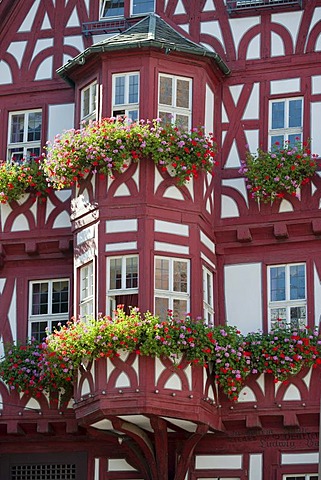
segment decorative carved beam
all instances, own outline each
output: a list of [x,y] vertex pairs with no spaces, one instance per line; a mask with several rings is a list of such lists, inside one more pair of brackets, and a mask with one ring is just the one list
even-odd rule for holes
[[184,480],[188,469],[190,465],[191,459],[195,448],[198,443],[201,439],[208,431],[208,425],[202,424],[204,425],[198,425],[196,432],[192,435],[190,437],[184,444],[181,452],[180,453],[180,457],[178,462],[174,480]]

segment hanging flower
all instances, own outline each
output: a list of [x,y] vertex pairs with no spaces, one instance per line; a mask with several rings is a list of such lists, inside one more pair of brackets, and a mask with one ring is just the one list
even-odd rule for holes
[[271,202],[278,198],[283,198],[286,193],[296,197],[301,186],[309,183],[316,170],[317,166],[316,158],[319,156],[311,153],[308,143],[302,143],[298,141],[293,147],[287,142],[283,148],[277,141],[269,152],[265,152],[260,148],[255,155],[247,152],[245,160],[241,162],[240,172],[245,178],[247,183],[247,187],[251,194],[252,198],[258,201]]

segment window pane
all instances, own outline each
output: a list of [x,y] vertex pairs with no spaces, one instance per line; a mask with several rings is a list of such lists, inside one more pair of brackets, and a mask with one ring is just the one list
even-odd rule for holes
[[168,313],[169,305],[169,300],[166,298],[155,297],[155,315],[156,315],[163,319],[167,317]]
[[294,146],[299,140],[300,142],[302,138],[301,134],[292,134],[288,136],[289,144],[290,146]]
[[31,337],[35,339],[40,342],[46,337],[46,334],[47,322],[32,322],[31,327]]
[[138,75],[130,75],[129,78],[129,94],[128,103],[138,103],[138,87],[139,83],[138,79]]
[[35,315],[48,314],[48,283],[36,283],[32,285],[32,315]]
[[271,301],[282,301],[286,299],[285,282],[285,267],[274,267],[270,269],[270,297]]
[[12,115],[11,120],[11,128],[10,143],[12,143],[23,142],[24,138],[24,114],[18,114],[16,115]]
[[123,16],[124,14],[124,0],[105,0],[102,11],[102,17]]
[[155,288],[158,289],[165,290],[169,290],[169,260],[163,259],[156,259],[155,266]]
[[129,257],[131,258],[126,258],[126,288],[137,288],[138,286],[138,258],[136,257]]
[[290,268],[290,299],[292,300],[305,299],[305,265],[291,265]]
[[177,114],[176,117],[176,122],[175,122],[178,127],[186,131],[187,129],[188,131],[189,121],[189,117],[185,115]]
[[177,79],[177,83],[176,102],[176,106],[178,107],[189,108],[189,88],[190,84],[189,82],[185,80]]
[[187,302],[186,300],[174,299],[173,304],[173,315],[182,319],[184,318],[187,312]]
[[133,0],[133,14],[137,14],[144,13],[154,12],[154,0]]
[[121,258],[116,258],[118,259],[110,259],[110,289],[121,289],[122,287],[122,262]]
[[27,140],[30,141],[40,141],[41,131],[42,116],[41,112],[33,112],[28,114],[28,131]]
[[285,103],[283,102],[274,102],[272,105],[272,129],[283,128],[285,127],[284,117],[285,113]]
[[67,320],[64,320],[60,321],[55,321],[51,322],[51,332],[55,331],[53,330],[58,330],[63,326],[67,324]]
[[27,148],[26,151],[26,160],[28,161],[32,159],[32,158],[36,158],[40,157],[40,147],[36,147],[32,148]]
[[283,147],[284,145],[284,136],[282,135],[274,135],[276,136],[271,136],[271,146],[273,147],[274,145]]
[[306,308],[305,306],[301,306],[299,307],[291,307],[290,310],[290,320],[292,325],[297,327],[301,327],[305,325],[306,323]]
[[57,282],[53,282],[52,301],[52,314],[63,313],[68,313],[69,309],[69,285],[68,281],[61,281]]
[[9,154],[8,158],[12,161],[16,163],[22,163],[24,155],[24,151],[23,148],[16,149],[12,148],[8,150]]
[[170,124],[172,123],[173,115],[171,113],[159,111],[159,116],[163,124]]
[[289,103],[289,127],[301,127],[302,125],[302,100],[300,99],[298,100],[290,100]]
[[177,292],[182,292],[187,293],[188,289],[187,288],[187,264],[186,262],[174,261],[174,269],[173,290]]
[[[136,122],[138,119],[138,110],[129,110],[128,113],[128,118],[134,122]],[[125,112],[124,113],[125,115]]]
[[115,82],[115,102],[113,102],[117,105],[124,104],[125,102],[125,76],[119,76],[121,77],[116,77]]
[[161,104],[168,105],[172,105],[172,94],[173,96],[172,87],[172,78],[161,76],[160,75],[160,80],[159,103]]
[[274,308],[272,309],[271,310],[271,323],[276,322],[279,320],[286,322],[286,308]]
[[83,93],[83,117],[87,116],[89,114],[90,110],[89,111],[90,99],[90,91],[88,87]]

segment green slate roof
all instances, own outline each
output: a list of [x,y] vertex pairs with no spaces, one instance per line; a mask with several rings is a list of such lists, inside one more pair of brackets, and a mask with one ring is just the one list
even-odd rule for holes
[[230,71],[228,67],[217,53],[213,52],[183,36],[165,22],[162,18],[155,14],[151,14],[134,25],[125,31],[91,46],[75,57],[57,70],[57,73],[64,78],[68,78],[68,71],[75,66],[79,64],[81,65],[85,63],[87,57],[91,56],[92,54],[118,50],[124,50],[133,48],[152,47],[164,50],[167,54],[173,51],[185,53],[200,56],[210,57],[224,74],[228,75]]

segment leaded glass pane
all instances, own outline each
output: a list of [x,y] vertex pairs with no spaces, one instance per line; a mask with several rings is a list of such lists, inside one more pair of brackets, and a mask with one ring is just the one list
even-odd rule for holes
[[300,142],[302,138],[301,134],[295,133],[297,134],[292,134],[288,135],[289,144],[290,146],[294,146],[299,140]]
[[90,89],[88,88],[83,91],[83,117],[89,115],[90,111],[89,107],[90,103]]
[[183,130],[188,130],[189,122],[189,117],[186,115],[177,114],[176,117],[176,122],[175,122],[177,126]]
[[174,270],[173,275],[174,273],[173,284],[173,290],[177,292],[180,292],[187,293],[188,289],[187,280],[187,263],[185,262],[178,261],[174,261]]
[[130,75],[129,78],[129,94],[128,103],[138,103],[138,95],[139,79],[138,75]]
[[120,258],[112,258],[114,259],[110,259],[110,289],[121,289],[122,287],[122,259]]
[[290,268],[290,299],[292,300],[305,299],[305,265],[291,265]]
[[270,314],[271,312],[271,322],[283,321],[286,322],[286,308],[272,308]]
[[24,114],[15,114],[17,115],[12,115],[11,120],[11,128],[10,143],[14,143],[23,142],[24,140]]
[[168,298],[156,297],[155,300],[155,315],[159,316],[161,318],[166,318],[168,313],[169,305],[169,300]]
[[126,258],[126,288],[137,288],[138,286],[138,258],[136,257],[128,257],[130,258]]
[[136,122],[138,119],[138,110],[129,110],[128,113],[128,118],[134,122]]
[[30,112],[28,116],[28,131],[27,140],[30,141],[39,141],[41,137],[42,112]]
[[302,125],[302,99],[297,99],[295,100],[290,100],[289,103],[289,127],[301,127]]
[[121,105],[125,103],[125,76],[120,76],[115,78],[115,102],[113,102],[117,105]]
[[173,314],[174,316],[179,318],[182,319],[186,316],[187,310],[187,301],[185,300],[178,299],[174,299],[173,304]]
[[42,322],[32,322],[31,325],[31,337],[40,342],[46,337],[46,329],[48,325],[46,321]]
[[284,136],[282,135],[275,135],[271,136],[271,146],[279,146],[283,147],[284,145]]
[[156,259],[155,264],[155,287],[156,289],[165,290],[169,290],[169,260],[163,259]]
[[270,270],[270,297],[271,301],[282,301],[286,299],[285,278],[285,267],[272,267]]
[[133,14],[137,14],[154,12],[154,0],[133,0]]
[[48,294],[49,288],[48,283],[34,283],[32,286],[32,315],[35,315],[48,314]]
[[168,77],[160,76],[160,85],[159,90],[160,88],[159,95],[159,103],[165,105],[169,105],[171,106],[173,102],[173,91],[172,78]]
[[179,79],[177,79],[176,100],[176,106],[179,107],[185,108],[189,108],[189,92],[190,82],[185,80]]
[[124,16],[124,0],[105,0],[102,11],[102,17]]
[[295,326],[300,327],[305,325],[306,323],[306,307],[304,306],[301,306],[297,307],[290,307],[290,320],[292,325]]
[[272,104],[272,129],[284,128],[285,126],[285,122],[284,118],[285,114],[285,102],[275,102],[273,103]]
[[159,116],[163,124],[170,124],[172,123],[173,115],[170,113],[169,112],[165,112],[159,111]]
[[52,314],[64,313],[68,313],[69,307],[69,285],[68,281],[59,281],[53,282],[52,301]]

